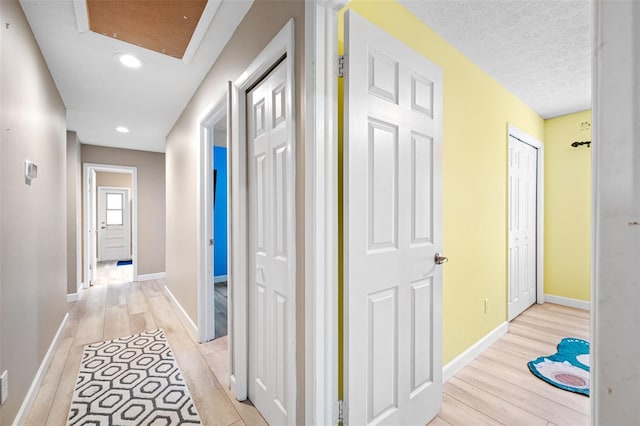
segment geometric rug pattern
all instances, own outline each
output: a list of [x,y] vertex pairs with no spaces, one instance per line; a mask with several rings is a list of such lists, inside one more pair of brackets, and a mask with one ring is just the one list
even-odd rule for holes
[[528,367],[534,375],[550,384],[562,389],[589,396],[590,391],[590,346],[588,341],[577,338],[563,338],[557,346],[557,353],[552,355],[540,357],[528,363]]
[[201,424],[200,418],[162,329],[85,346],[67,422],[67,425],[132,425],[185,425]]

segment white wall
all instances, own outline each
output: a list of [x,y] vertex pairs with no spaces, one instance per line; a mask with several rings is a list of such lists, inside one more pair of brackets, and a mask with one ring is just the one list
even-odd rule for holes
[[640,1],[596,1],[596,24],[593,126],[594,172],[594,262],[592,297],[592,391],[592,425],[637,425],[640,417],[640,226],[633,224],[640,221],[640,27]]

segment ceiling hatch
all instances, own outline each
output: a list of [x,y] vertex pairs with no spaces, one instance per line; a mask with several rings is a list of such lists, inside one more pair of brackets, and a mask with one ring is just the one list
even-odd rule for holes
[[96,33],[161,53],[175,58],[182,59],[194,33],[207,4],[207,0],[87,0],[87,11],[90,30]]

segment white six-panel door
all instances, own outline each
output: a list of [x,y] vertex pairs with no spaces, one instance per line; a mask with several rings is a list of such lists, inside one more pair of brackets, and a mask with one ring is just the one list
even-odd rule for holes
[[293,177],[289,174],[291,165],[289,131],[290,119],[287,115],[286,96],[286,58],[247,95],[249,211],[249,398],[269,423],[275,425],[285,425],[291,422],[289,412],[294,399],[290,387],[289,367],[293,352],[291,345],[294,319],[289,317],[290,305],[296,302],[289,297],[290,235],[295,225],[289,216],[290,186]]
[[519,315],[536,301],[537,269],[537,249],[536,245],[537,229],[537,149],[513,136],[509,136],[509,257],[508,264],[509,274],[508,317],[509,321]]
[[438,413],[441,402],[442,381],[441,340],[442,266],[436,265],[433,258],[442,250],[442,191],[441,170],[442,148],[442,71],[424,57],[353,12],[348,10],[345,19],[345,244],[345,390],[349,424],[425,425]]

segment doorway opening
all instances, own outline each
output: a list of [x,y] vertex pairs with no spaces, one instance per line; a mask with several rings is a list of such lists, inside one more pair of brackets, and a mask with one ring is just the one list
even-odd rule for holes
[[137,225],[137,171],[136,167],[83,163],[83,245],[83,288],[86,289],[103,279],[112,282],[129,282],[138,280]]
[[508,321],[512,320],[535,303],[544,303],[543,274],[543,217],[544,211],[543,176],[544,170],[543,161],[544,155],[542,143],[513,126],[509,126],[508,147],[508,182],[509,187],[508,194]]
[[228,184],[228,131],[229,125],[228,98],[225,94],[200,121],[201,147],[200,193],[199,232],[200,237],[199,274],[198,284],[199,300],[198,324],[199,340],[203,342],[225,337],[228,333],[228,293],[229,289],[228,268],[229,261],[228,222],[229,197]]

